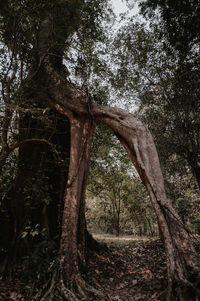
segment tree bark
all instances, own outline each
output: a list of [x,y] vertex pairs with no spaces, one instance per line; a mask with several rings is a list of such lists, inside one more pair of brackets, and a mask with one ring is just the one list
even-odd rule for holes
[[64,200],[64,205],[62,229],[60,248],[64,252],[60,259],[60,267],[61,279],[71,291],[75,286],[79,293],[84,285],[81,279],[79,269],[80,263],[84,265],[85,264],[86,246],[86,240],[85,203],[85,195],[89,165],[89,154],[95,125],[90,117],[86,117],[76,116],[70,112],[69,117],[71,128],[70,161],[66,190]]
[[[22,238],[22,232],[26,231],[27,225],[33,229],[37,224],[40,231],[45,229],[49,238],[54,240],[61,232],[60,226],[61,226],[60,218],[62,209],[63,198],[67,177],[67,167],[66,160],[69,141],[68,120],[55,111],[50,113],[48,127],[43,116],[37,115],[33,118],[33,114],[27,113],[20,114],[19,123],[19,149],[17,173],[14,181],[2,201],[5,206],[6,212],[1,214],[0,224],[3,231],[0,236],[1,246],[6,250],[5,255],[2,259],[2,263],[0,268],[1,272],[10,273],[15,267],[15,263],[21,260],[22,256],[29,254],[41,238],[40,233],[32,239],[30,235]],[[62,150],[62,154],[57,151],[57,149]]]
[[194,176],[196,179],[196,180],[198,187],[200,193],[200,162],[199,155],[197,152],[195,155],[191,152],[192,153],[188,153],[187,158],[187,160],[189,164],[191,167],[192,172]]

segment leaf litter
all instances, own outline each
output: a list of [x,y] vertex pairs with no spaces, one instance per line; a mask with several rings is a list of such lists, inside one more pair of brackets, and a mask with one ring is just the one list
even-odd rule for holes
[[[159,300],[159,295],[167,288],[167,281],[166,277],[167,273],[165,252],[162,243],[158,240],[149,240],[145,241],[124,241],[124,244],[120,244],[112,243],[108,245],[103,244],[103,246],[96,252],[89,254],[88,258],[87,273],[83,275],[88,283],[105,294],[105,297],[96,297],[94,296],[88,297],[88,301],[155,301]],[[38,289],[42,284],[40,279],[32,278],[27,279],[23,277],[18,277],[10,279],[1,279],[0,284],[0,301],[10,301],[14,300],[19,301],[29,301],[33,300],[33,296],[37,293]]]
[[[108,296],[107,300],[128,301],[157,301],[159,294],[165,290],[167,285],[167,281],[166,277],[167,273],[165,252],[161,242],[159,240],[153,241],[140,241],[119,246],[112,244],[107,248],[102,249],[99,253],[92,254],[89,264],[89,270],[92,276],[91,279],[91,284],[96,284],[100,285],[102,291]],[[106,299],[93,299],[92,300],[105,301]]]

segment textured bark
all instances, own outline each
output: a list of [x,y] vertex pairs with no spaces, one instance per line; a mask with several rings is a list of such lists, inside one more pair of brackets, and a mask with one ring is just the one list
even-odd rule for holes
[[196,181],[200,192],[200,163],[199,154],[197,153],[194,155],[193,153],[189,153],[187,157],[187,161],[188,161],[191,167],[191,169],[195,178],[196,178]]
[[5,112],[5,114],[2,126],[1,143],[0,160],[0,171],[1,171],[9,154],[9,149],[8,136],[9,128],[11,121],[12,115],[12,111],[11,111],[8,109],[6,109]]
[[[18,166],[16,176],[13,183],[7,193],[2,200],[5,207],[5,213],[1,215],[0,223],[2,231],[0,235],[1,246],[6,250],[5,255],[3,258],[2,271],[7,271],[14,268],[15,261],[20,261],[23,256],[29,254],[41,238],[40,235],[33,238],[28,235],[23,240],[21,235],[27,226],[34,228],[37,224],[42,229],[46,229],[49,238],[54,239],[59,235],[61,222],[60,220],[63,198],[67,176],[67,171],[66,160],[69,141],[68,120],[56,112],[51,112],[50,119],[53,118],[52,124],[47,126],[42,116],[37,116],[33,119],[31,114],[20,114],[19,125],[19,153]],[[59,152],[62,148],[62,155],[55,149],[59,147]],[[44,201],[49,201],[49,205]],[[62,160],[62,164],[58,163]]]
[[76,117],[70,114],[71,133],[70,156],[70,161],[66,191],[64,199],[64,205],[62,229],[61,242],[61,250],[63,250],[64,254],[61,258],[61,272],[68,287],[70,281],[71,282],[76,281],[79,276],[79,259],[84,265],[85,259],[85,237],[86,233],[85,212],[85,194],[88,174],[89,162],[89,156],[91,143],[94,130],[94,125],[90,118]]

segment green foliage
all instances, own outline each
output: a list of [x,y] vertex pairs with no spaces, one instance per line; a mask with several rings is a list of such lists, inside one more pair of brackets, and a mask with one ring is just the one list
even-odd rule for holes
[[[134,97],[137,101],[139,108],[135,114],[147,124],[154,138],[159,154],[165,179],[168,194],[182,218],[193,232],[198,232],[198,217],[197,213],[199,209],[199,192],[197,184],[200,188],[200,156],[199,151],[200,131],[199,82],[199,35],[197,29],[199,25],[199,20],[194,2],[186,0],[183,6],[180,1],[176,2],[168,1],[142,1],[143,9],[149,22],[148,27],[144,24],[135,22],[134,17],[127,20],[117,33],[112,47],[112,58],[115,63],[112,82],[113,86],[118,92],[118,96],[131,99]],[[194,22],[193,27],[197,26],[194,32],[187,22]],[[190,6],[186,16],[186,6]],[[156,4],[158,9],[154,11]],[[171,28],[176,25],[176,29]]]
[[138,115],[149,127],[155,140],[164,169],[168,167],[168,161],[175,157],[183,164],[182,169],[186,163],[196,178],[197,182],[200,183],[199,156],[200,127],[199,84],[200,80],[199,75],[199,66],[198,41],[195,42],[195,46],[186,51],[184,56],[179,53],[174,45],[168,39],[165,26],[159,19],[153,19],[149,29],[142,24],[134,23],[134,19],[130,19],[125,26],[120,29],[115,40],[113,52],[115,56],[115,61],[117,65],[116,75],[117,81],[114,81],[114,86],[119,89],[122,95],[131,95],[134,93],[137,98],[139,106]]
[[6,163],[3,168],[0,174],[0,199],[3,199],[4,196],[7,192],[11,186],[14,179],[16,175],[17,167],[17,152],[15,152],[7,159]]
[[[149,198],[146,191],[129,159],[118,143],[117,144],[111,135],[109,144],[100,144],[96,150],[95,157],[95,162],[92,162],[87,193],[87,217],[88,225],[90,230],[96,232],[112,233],[118,235],[121,233],[140,235],[156,235],[157,227],[156,229],[155,219],[150,202]],[[102,139],[106,142],[106,131],[102,132]]]
[[40,33],[44,21],[47,16],[51,16],[51,23],[49,26],[55,30],[51,32],[52,36],[52,41],[51,48],[60,43],[65,44],[67,38],[74,32],[76,24],[81,19],[79,14],[82,1],[35,1],[18,1],[8,0],[10,1],[5,1],[0,12],[1,16],[1,33],[3,42],[15,53],[20,55],[21,59],[25,60],[30,59],[33,54],[36,50],[36,46],[38,42],[38,36]]
[[21,260],[18,265],[17,273],[23,275],[23,277],[36,277],[41,280],[48,279],[48,275],[52,273],[57,263],[58,253],[58,249],[57,238],[51,239],[50,238],[45,228],[41,229],[38,224],[33,227],[27,226],[24,232],[22,233],[21,238],[23,240],[28,240],[30,245],[30,240],[34,240],[38,243],[33,244],[32,250],[25,256]]
[[[159,151],[166,182],[168,193],[184,222],[195,232],[200,231],[198,190],[189,168],[200,184],[200,164],[199,143],[200,139],[199,66],[199,12],[193,1],[174,2],[168,1],[143,1],[143,11],[153,13],[153,9],[159,5],[159,12],[162,19],[151,20],[149,29],[143,24],[135,23],[132,18],[118,32],[113,41],[110,32],[113,19],[113,15],[108,1],[57,0],[35,0],[3,0],[0,4],[0,41],[1,83],[2,87],[0,121],[1,129],[5,129],[5,121],[9,120],[7,128],[8,138],[6,142],[11,147],[24,136],[41,138],[41,123],[46,130],[47,139],[51,139],[52,146],[46,168],[39,169],[38,177],[31,175],[28,183],[24,183],[23,191],[21,200],[30,213],[52,205],[53,200],[61,200],[63,196],[55,182],[61,181],[58,175],[59,171],[65,176],[60,178],[66,180],[67,155],[63,148],[67,148],[66,144],[61,146],[56,141],[68,136],[66,131],[61,138],[57,125],[57,117],[48,110],[33,103],[35,99],[24,95],[22,85],[32,73],[39,70],[41,55],[50,54],[52,64],[61,75],[91,94],[94,101],[100,104],[106,104],[116,95],[124,100],[136,98],[140,107],[137,113],[145,122],[152,132]],[[89,227],[111,232],[127,232],[142,235],[156,235],[157,231],[155,220],[146,191],[140,182],[123,151],[119,148],[110,132],[101,125],[96,132],[92,149],[91,168],[88,190],[88,215]],[[18,238],[22,242],[28,241],[33,242],[33,253],[24,259],[24,265],[29,267],[36,274],[48,269],[57,253],[54,239],[32,221],[33,217],[29,213]],[[15,178],[17,167],[18,154],[16,150],[7,160],[0,178],[0,196],[2,200]],[[25,128],[20,128],[19,117],[23,115],[28,121]],[[1,201],[0,213],[7,217],[8,210]],[[32,80],[27,82],[28,87],[37,86]],[[34,158],[27,167],[35,166]],[[4,142],[1,135],[1,151]],[[6,113],[11,113],[10,119],[6,117]],[[39,76],[39,83],[42,87],[42,80]],[[30,122],[33,127],[29,130]]]
[[[199,216],[200,200],[196,182],[195,183],[194,178],[188,170],[179,170],[174,168],[166,178],[165,185],[168,197],[171,199],[174,208],[175,208],[183,222],[188,228],[191,232],[199,234]],[[174,160],[168,163],[174,165]]]
[[180,53],[183,56],[187,55],[188,51],[200,43],[200,38],[199,34],[200,28],[200,1],[186,0],[177,1],[153,0],[146,0],[144,1],[139,1],[143,15],[144,15],[154,23],[158,14],[164,24],[165,31],[170,42]]

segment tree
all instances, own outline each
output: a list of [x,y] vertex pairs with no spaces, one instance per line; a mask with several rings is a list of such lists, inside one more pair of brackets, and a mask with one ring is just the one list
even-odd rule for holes
[[[185,165],[189,166],[199,184],[198,176],[199,140],[198,132],[199,124],[199,89],[197,88],[199,80],[198,53],[198,39],[192,42],[193,47],[188,47],[189,50],[184,52],[169,43],[169,41],[166,37],[166,28],[160,20],[160,15],[151,10],[153,16],[150,20],[150,30],[146,29],[143,25],[133,23],[133,19],[121,29],[114,45],[115,49],[115,58],[119,52],[117,63],[118,67],[116,74],[119,80],[121,90],[135,91],[141,104],[139,113],[151,129],[160,154],[163,156],[165,164],[169,162],[170,158],[178,158],[179,162],[181,158]],[[171,7],[175,3],[168,3],[159,1],[159,3],[173,12]],[[191,159],[195,157],[195,163],[191,164]],[[181,4],[178,1],[175,6]]]
[[[103,139],[104,143],[100,146],[94,142],[92,147],[93,151],[91,155],[92,160],[90,165],[91,167],[88,180],[86,201],[87,215],[87,221],[89,229],[93,232],[99,232],[99,231],[111,233],[117,235],[125,233],[140,235],[155,235],[154,227],[155,225],[155,217],[152,213],[152,209],[149,203],[149,199],[144,187],[139,178],[126,153],[115,139],[114,135],[111,136],[111,132],[107,131],[105,127],[100,126],[97,130],[94,140],[98,139]],[[105,139],[107,143],[105,145]]]
[[[69,138],[69,128],[68,121],[59,114],[51,110],[44,110],[44,107],[31,104],[27,105],[23,98],[22,87],[24,78],[27,74],[27,65],[26,58],[20,59],[17,53],[2,45],[1,59],[2,59],[1,81],[2,87],[2,106],[3,108],[1,116],[2,120],[0,166],[2,177],[1,185],[3,183],[4,175],[10,173],[10,162],[14,153],[16,162],[14,167],[11,171],[10,182],[7,178],[7,184],[1,191],[1,204],[3,209],[1,212],[1,226],[3,230],[3,234],[1,237],[1,249],[6,256],[1,268],[2,274],[6,269],[11,271],[14,269],[15,261],[31,251],[34,246],[33,244],[38,242],[38,237],[34,241],[27,236],[21,237],[27,226],[33,228],[39,225],[41,234],[42,230],[46,230],[51,239],[58,240],[63,197],[67,173],[68,152],[69,148],[67,144],[67,135]],[[56,176],[58,181],[55,181]]]
[[144,1],[139,1],[142,14],[152,21],[156,16],[159,12],[160,17],[161,17],[164,24],[165,32],[170,43],[174,47],[178,50],[181,57],[185,57],[188,53],[200,43],[199,35],[200,25],[199,17],[199,12],[200,2],[198,1],[194,2],[190,0],[184,1],[185,0],[175,2],[171,1],[155,0],[148,0]]
[[[81,276],[79,268],[79,260],[84,265],[85,261],[86,245],[85,195],[88,173],[90,149],[94,131],[97,124],[102,123],[111,128],[127,151],[149,193],[158,221],[164,242],[168,259],[169,299],[174,282],[173,277],[182,283],[185,287],[189,286],[198,295],[198,289],[191,282],[188,272],[189,269],[198,275],[199,271],[199,258],[196,253],[190,236],[167,199],[164,188],[163,179],[155,146],[150,133],[144,125],[130,114],[122,110],[95,104],[86,92],[70,82],[66,75],[63,63],[64,47],[69,41],[70,36],[76,31],[77,21],[77,16],[84,19],[84,3],[87,10],[93,8],[90,2],[83,2],[73,0],[69,1],[29,2],[15,6],[16,3],[4,1],[3,4],[7,5],[3,11],[3,19],[7,29],[12,33],[13,26],[12,12],[16,17],[14,24],[18,25],[20,29],[17,41],[19,47],[17,51],[20,56],[22,50],[28,55],[30,66],[27,76],[21,86],[23,99],[40,107],[52,109],[67,117],[70,123],[70,158],[67,183],[65,192],[60,245],[61,252],[57,269],[54,274],[50,288],[41,300],[52,300],[55,280],[60,280],[61,291],[63,298],[67,300],[76,300],[80,298],[87,300],[87,293],[97,294],[96,290],[88,286]],[[91,15],[96,17],[94,24],[101,18],[102,3],[96,2],[99,10],[95,9]],[[28,8],[23,27],[21,20],[19,21],[17,13],[22,9],[23,13]],[[4,35],[3,42],[10,43],[9,39]],[[36,32],[28,31],[32,25]]]
[[[97,202],[102,200],[109,205],[110,217],[111,221],[110,222],[110,230],[118,237],[120,233],[120,220],[122,211],[123,201],[127,191],[125,187],[128,177],[128,175],[126,178],[125,171],[123,173],[120,166],[114,166],[111,161],[108,166],[109,167],[103,166],[101,172],[97,179],[90,184],[89,189],[93,196],[98,198]],[[100,191],[97,194],[97,188]]]
[[[176,50],[167,45],[167,41],[162,24],[156,25],[153,24],[151,29],[146,29],[142,24],[134,24],[132,19],[126,26],[120,30],[116,38],[114,51],[118,68],[116,75],[118,82],[116,82],[122,92],[130,93],[135,92],[139,105],[139,115],[149,127],[152,132],[163,163],[175,154],[182,158],[183,162],[189,166],[199,186],[199,121],[199,78],[199,72],[198,55],[195,50],[189,54],[187,58],[180,60]],[[129,74],[128,78],[125,74]]]
[[[173,68],[170,76],[163,76],[160,70],[161,78],[157,92],[161,94],[160,99],[166,98],[164,109],[159,113],[164,121],[169,134],[167,139],[171,141],[171,148],[179,155],[187,161],[200,187],[199,172],[199,112],[200,110],[198,98],[199,100],[199,49],[200,45],[199,34],[200,23],[199,18],[199,11],[200,3],[198,0],[194,5],[193,1],[179,1],[175,3],[172,1],[160,1],[144,1],[141,5],[141,11],[149,20],[155,33],[158,33],[159,37],[163,39],[163,48],[167,55],[167,57],[172,56],[173,62]],[[155,21],[155,15],[159,16],[159,21]],[[174,117],[170,119],[170,113]]]
[[128,175],[124,169],[120,165],[115,171],[111,165],[110,172],[106,173],[107,169],[101,172],[98,172],[98,178],[93,180],[93,183],[89,182],[87,190],[87,209],[86,213],[88,226],[92,233],[97,233],[101,232],[106,233],[111,233],[117,235],[122,234],[126,234],[142,236],[156,236],[158,233],[156,226],[155,216],[152,211],[152,207],[149,202],[149,198],[146,191],[139,178],[135,173],[131,174],[131,170],[130,167]]
[[[184,256],[184,259],[187,263],[187,265],[198,270],[198,256],[196,255],[187,231],[183,226],[179,218],[172,208],[165,195],[161,170],[160,169],[156,150],[152,139],[146,127],[122,110],[93,105],[91,111],[94,119],[98,122],[102,122],[112,128],[129,154],[143,182],[146,186],[149,192],[153,206],[156,212],[160,228],[164,238],[167,255],[169,259],[168,271],[170,275],[177,277],[184,283],[186,283],[184,279],[185,277],[183,270],[183,261],[180,262],[179,256]],[[67,190],[68,194],[66,198],[69,196],[71,197],[67,200],[72,202],[68,208],[68,210],[78,205],[79,198],[76,199],[74,195],[74,185],[80,185],[81,179],[85,186],[85,179],[83,176],[83,168],[78,170],[77,178],[80,180],[76,184],[76,179],[72,182],[74,178],[74,171],[77,171],[79,163],[78,158],[71,169],[71,181],[68,180],[70,186]],[[70,109],[75,110],[77,114],[81,114],[83,116],[88,114],[87,103],[80,103],[74,107],[74,98],[71,99],[68,98],[68,102],[63,104],[55,104],[59,109],[68,114],[63,108],[63,106],[70,106]],[[72,247],[71,244],[67,249],[71,259],[73,253],[75,262],[76,244]],[[71,225],[64,225],[67,233],[72,233]],[[83,125],[77,122],[76,125],[83,130]],[[74,153],[75,149],[71,150],[72,158],[75,158]],[[77,220],[77,214],[73,216],[74,222]],[[85,135],[90,138],[89,134],[87,131]],[[179,255],[178,256],[175,250],[177,247]],[[75,212],[71,209],[71,214],[72,216]],[[188,246],[182,244],[183,240]],[[88,127],[88,120],[86,119],[86,124]],[[77,138],[81,138],[76,136],[75,138],[77,143]],[[153,166],[149,163],[153,161]],[[185,251],[190,249],[190,253]],[[58,99],[64,99],[64,94],[63,97]],[[90,120],[90,116],[86,117]],[[85,173],[87,172],[85,165]],[[75,93],[71,94],[74,97]],[[64,241],[67,245],[67,240]],[[93,128],[89,130],[92,132]],[[70,219],[68,215],[68,220]]]

